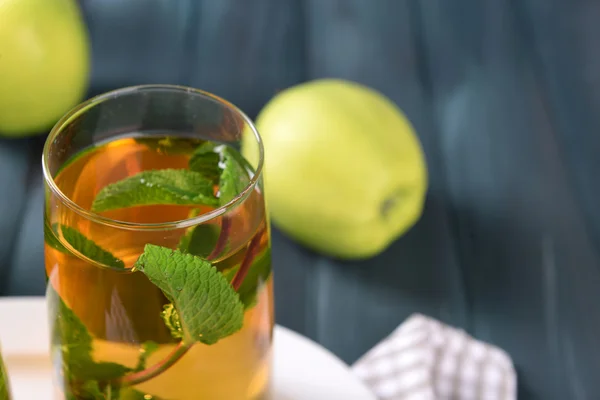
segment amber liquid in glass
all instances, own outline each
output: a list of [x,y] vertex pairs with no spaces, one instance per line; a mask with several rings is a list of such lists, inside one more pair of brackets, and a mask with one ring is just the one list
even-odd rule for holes
[[[139,358],[142,343],[153,340],[160,348],[147,359],[148,368],[160,363],[179,342],[171,336],[160,315],[164,305],[170,302],[139,270],[132,273],[131,269],[147,242],[174,249],[190,228],[145,230],[117,228],[96,222],[64,206],[54,193],[48,192],[45,225],[63,224],[74,228],[103,248],[124,261],[126,270],[115,270],[75,254],[60,252],[46,244],[46,275],[53,290],[77,316],[93,337],[93,359],[98,362],[114,362],[134,369]],[[271,275],[259,277],[249,272],[246,279],[256,279],[256,303],[245,310],[243,329],[211,346],[197,343],[177,362],[154,378],[133,386],[148,399],[183,400],[255,400],[268,398],[272,336],[274,317]],[[104,186],[145,170],[173,168],[187,168],[191,153],[200,142],[189,139],[157,138],[146,136],[121,138],[79,153],[65,164],[54,179],[61,192],[82,208],[89,210],[96,195]],[[207,221],[219,230],[225,217],[231,220],[226,247],[211,263],[224,272],[240,265],[252,241],[259,244],[255,254],[260,255],[270,251],[270,237],[261,189],[257,187],[243,202],[223,216]],[[161,223],[185,220],[192,215],[212,211],[208,206],[199,207],[154,205],[118,209],[100,214],[114,220],[136,223]],[[69,392],[71,383],[58,371],[57,385],[63,394]],[[60,352],[53,351],[55,368],[61,368]],[[58,301],[48,295],[49,304]]]

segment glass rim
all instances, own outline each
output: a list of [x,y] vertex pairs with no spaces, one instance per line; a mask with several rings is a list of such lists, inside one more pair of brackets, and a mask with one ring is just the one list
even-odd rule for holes
[[[44,145],[42,157],[42,169],[45,182],[53,193],[57,195],[61,202],[73,211],[88,220],[110,227],[129,230],[165,230],[185,228],[201,224],[214,219],[241,204],[250,194],[257,184],[261,176],[264,162],[264,148],[261,136],[250,118],[239,108],[223,98],[203,90],[180,85],[162,84],[146,84],[119,88],[95,96],[77,105],[64,114],[53,127],[47,137]],[[139,223],[123,221],[112,219],[86,209],[80,206],[63,193],[57,185],[49,169],[49,154],[51,144],[58,135],[62,133],[64,127],[91,108],[107,100],[127,94],[144,91],[162,90],[175,92],[192,93],[208,99],[213,100],[241,117],[245,124],[249,126],[258,145],[259,157],[254,173],[246,187],[235,197],[227,203],[209,212],[193,217],[174,221],[155,223]]]

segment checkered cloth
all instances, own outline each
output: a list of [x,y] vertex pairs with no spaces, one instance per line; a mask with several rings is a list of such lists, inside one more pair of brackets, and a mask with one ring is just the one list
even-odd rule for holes
[[497,347],[477,341],[463,331],[445,325],[435,320],[419,314],[414,314],[385,339],[366,354],[353,365],[352,370],[382,400],[516,400],[516,374],[511,360],[507,353]]

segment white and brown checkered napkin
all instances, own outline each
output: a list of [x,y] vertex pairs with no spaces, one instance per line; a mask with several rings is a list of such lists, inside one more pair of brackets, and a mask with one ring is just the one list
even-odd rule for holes
[[476,340],[461,330],[450,327],[428,317],[415,313],[401,325],[389,336],[367,353],[352,366],[353,372],[368,385],[381,400],[516,400],[516,375],[511,358],[502,350],[496,347]]

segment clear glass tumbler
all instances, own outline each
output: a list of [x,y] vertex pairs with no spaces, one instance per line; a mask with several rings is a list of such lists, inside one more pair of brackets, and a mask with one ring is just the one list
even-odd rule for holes
[[[269,230],[262,185],[263,146],[259,135],[249,118],[227,101],[196,89],[167,85],[148,85],[121,89],[95,97],[73,109],[58,122],[46,141],[43,157],[46,197],[44,224],[47,295],[56,387],[65,399],[207,399],[256,400],[269,398],[269,389],[274,312]],[[241,152],[242,137],[249,146]],[[241,154],[255,161],[253,166]]]

